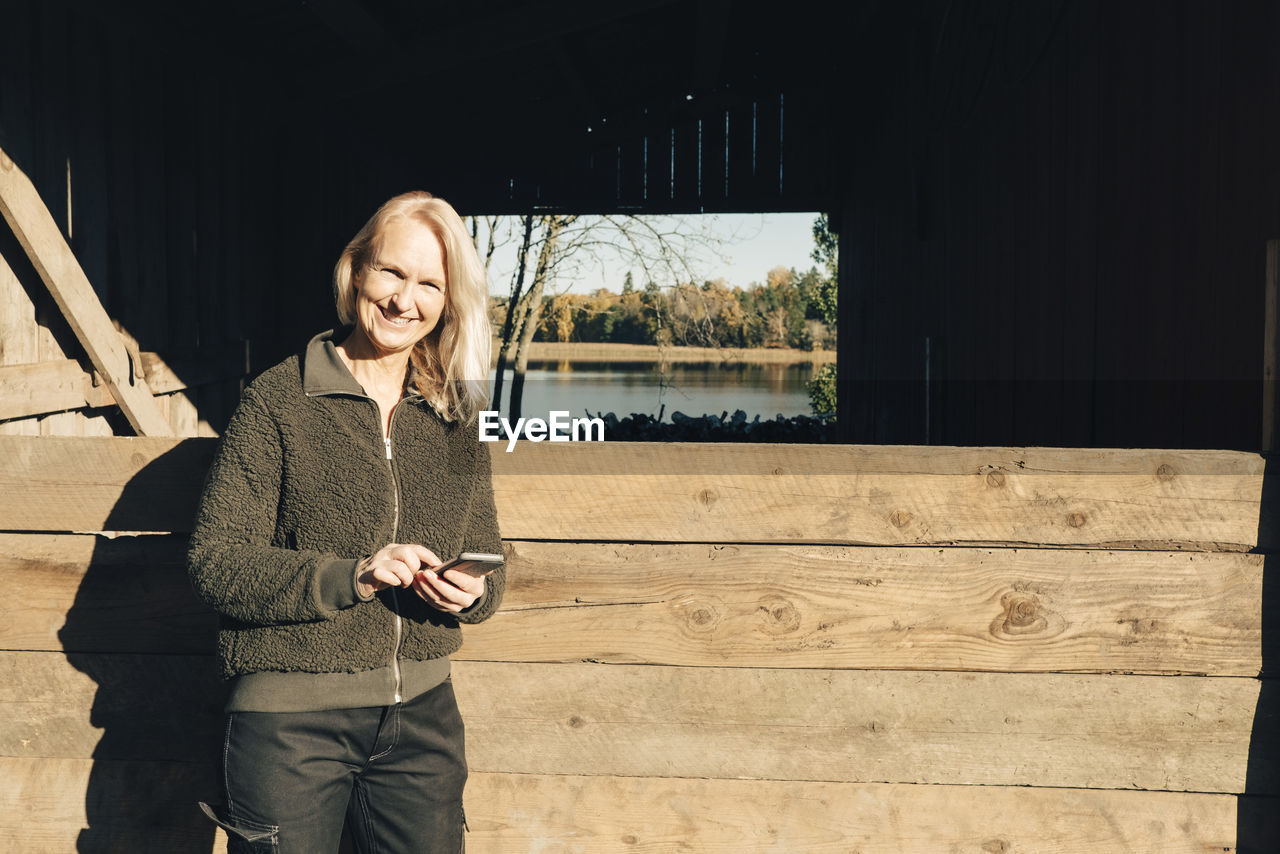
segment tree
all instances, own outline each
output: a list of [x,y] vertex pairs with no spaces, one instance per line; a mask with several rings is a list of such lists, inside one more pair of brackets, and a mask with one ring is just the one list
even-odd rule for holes
[[565,293],[553,296],[550,300],[542,330],[545,334],[553,335],[556,341],[564,343],[571,340],[575,327],[575,314],[579,313],[579,299],[572,294]]
[[822,213],[814,222],[812,228],[815,244],[810,256],[814,261],[822,264],[827,273],[826,279],[818,283],[811,300],[817,307],[822,318],[830,325],[836,325],[838,292],[838,242],[836,236],[830,231],[828,214]]
[[837,406],[837,386],[836,382],[837,370],[835,363],[826,363],[818,370],[806,384],[811,409],[816,416],[829,418],[834,422]]
[[[831,325],[836,324],[838,289],[838,244],[836,236],[830,231],[828,215],[823,213],[814,221],[813,228],[815,246],[811,254],[813,260],[823,265],[827,273],[826,279],[818,283],[811,298],[826,322]],[[829,415],[834,420],[837,407],[837,369],[835,364],[828,363],[821,368],[807,384],[811,408],[816,415]]]
[[496,377],[491,405],[500,408],[503,382],[507,363],[511,356],[525,318],[529,309],[523,290],[527,267],[527,260],[532,241],[534,218],[531,214],[522,218],[522,226],[523,238],[518,246],[516,267],[512,275],[512,282],[507,305],[506,318],[501,331],[501,344],[496,366]]
[[577,217],[549,215],[541,217],[541,224],[544,232],[532,284],[529,291],[524,297],[523,317],[516,346],[514,369],[509,408],[511,422],[515,422],[520,416],[530,348],[542,303],[542,297],[556,258],[557,247],[562,231],[575,221]]
[[[481,217],[472,215],[466,218],[470,223],[470,235],[474,246],[482,261],[483,269],[487,278],[495,252],[499,246],[505,244],[510,237],[510,226],[508,225],[506,236],[502,240],[498,239],[500,216],[489,216]],[[486,246],[484,252],[481,252],[480,233],[480,223],[483,218],[485,224],[486,236]]]
[[[545,293],[560,281],[572,281],[593,265],[602,265],[606,258],[636,265],[649,282],[645,293],[627,292],[623,299],[639,298],[639,325],[649,328],[648,339],[660,344],[669,340],[671,334],[664,317],[665,306],[654,280],[685,281],[694,279],[690,269],[701,252],[717,250],[718,244],[708,220],[679,217],[648,217],[632,215],[575,216],[547,214],[524,216],[522,232],[502,336],[493,402],[500,407],[503,375],[508,364],[515,365],[507,414],[512,421],[519,417],[530,344],[537,329]],[[529,256],[536,251],[538,259],[527,291],[525,286]]]

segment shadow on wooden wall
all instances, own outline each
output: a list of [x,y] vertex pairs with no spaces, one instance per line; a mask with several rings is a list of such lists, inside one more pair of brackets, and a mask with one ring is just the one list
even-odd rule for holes
[[1280,688],[1276,681],[1280,664],[1277,655],[1280,638],[1280,554],[1275,553],[1280,541],[1280,476],[1276,473],[1277,456],[1267,455],[1259,514],[1258,549],[1267,553],[1264,559],[1261,604],[1261,684],[1250,738],[1244,796],[1239,799],[1237,817],[1237,851],[1241,854],[1268,854],[1275,851],[1280,837],[1280,798],[1275,794],[1280,788]]
[[[129,479],[103,526],[104,530],[148,532],[139,536],[94,537],[92,552],[57,636],[67,664],[90,682],[52,659],[48,671],[53,683],[73,679],[63,696],[93,692],[68,713],[81,719],[88,704],[90,730],[70,722],[60,731],[61,750],[87,759],[68,769],[64,785],[84,785],[86,823],[77,836],[78,852],[212,850],[216,828],[196,809],[197,801],[218,801],[216,750],[223,697],[213,658],[215,616],[193,595],[184,570],[186,534],[149,533],[162,522],[182,532],[190,526],[191,502],[170,500],[176,471],[186,479],[206,469],[211,443],[181,443],[144,465]],[[71,581],[74,560],[59,574]]]

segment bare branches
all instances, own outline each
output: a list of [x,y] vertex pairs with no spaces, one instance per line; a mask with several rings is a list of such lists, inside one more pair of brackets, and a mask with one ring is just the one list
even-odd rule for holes
[[[715,235],[715,217],[530,214],[522,218],[515,267],[512,272],[493,400],[500,409],[505,367],[515,362],[508,417],[518,417],[528,350],[541,313],[544,293],[557,300],[594,273],[603,277],[605,269],[639,269],[646,292],[685,284],[690,290],[689,302],[701,301],[697,286],[698,272],[710,255],[723,258],[720,239]],[[649,297],[645,299],[660,341],[672,340],[662,301]],[[556,335],[567,335],[572,326],[570,301],[560,299]],[[527,292],[529,254],[536,252],[537,260]],[[501,227],[496,218],[485,218],[490,235]],[[712,311],[698,311],[700,325],[709,325]],[[473,240],[479,245],[478,227],[473,219]],[[507,218],[508,234],[517,231]],[[697,337],[713,338],[707,331]]]
[[[469,226],[469,233],[474,247],[481,261],[487,280],[495,254],[498,249],[508,244],[513,238],[514,225],[508,218],[492,215],[483,217],[473,215],[463,218]],[[481,249],[481,220],[484,224],[485,246],[483,253]]]

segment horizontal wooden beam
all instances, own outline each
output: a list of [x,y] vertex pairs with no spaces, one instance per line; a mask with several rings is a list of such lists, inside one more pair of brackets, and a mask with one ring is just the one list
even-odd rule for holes
[[568,665],[456,662],[453,679],[472,740],[468,751],[471,767],[485,771],[826,781],[1004,785],[1242,793],[1248,772],[1251,792],[1276,794],[1275,767],[1248,769],[1250,739],[1259,690],[1258,680],[1233,678],[698,668],[582,664]]
[[[476,771],[519,773],[1093,788],[1244,793],[1264,794],[1277,792],[1274,766],[1247,767],[1260,682],[1243,678],[706,668],[580,664],[532,664],[458,661],[453,678],[469,733],[468,764]],[[223,701],[211,657],[0,652],[0,756],[198,761],[218,741]]]
[[[481,660],[866,669],[1258,675],[1262,663],[1262,555],[1033,549],[924,549],[853,547],[643,545],[507,542],[509,581],[502,612],[494,619],[466,630],[464,647],[454,658]],[[213,647],[215,616],[192,592],[185,571],[184,536],[107,537],[0,533],[0,577],[19,577],[40,596],[0,597],[0,648],[37,651],[153,653],[208,653]]]
[[103,438],[96,441],[69,437],[5,437],[0,437],[0,459],[7,461],[0,469],[0,530],[60,532],[91,531],[189,531],[194,519],[200,488],[216,447],[215,439]]
[[164,762],[0,757],[0,801],[11,807],[0,812],[0,851],[51,853],[81,851],[185,852],[225,852],[225,835],[219,840],[214,826],[196,806],[198,801],[222,802],[214,756],[202,762]]
[[250,373],[250,341],[244,340],[220,346],[203,347],[193,356],[177,356],[151,352],[142,352],[140,356],[145,375],[153,391],[157,394],[162,394],[245,377]]
[[[1275,540],[1260,523],[1265,460],[1259,455],[1238,452],[611,443],[521,443],[512,454],[491,445],[500,525],[507,539],[744,543],[755,542],[896,545],[969,544],[1093,546],[1247,551]],[[212,440],[66,439],[0,436],[0,458],[10,462],[0,471],[0,531],[189,530],[198,491],[213,450]]]
[[502,612],[488,623],[468,628],[460,657],[497,660],[822,668],[1058,672],[1198,673],[1256,677],[1262,666],[1262,555],[1026,549],[571,544],[509,541],[509,585]]
[[[75,360],[68,359],[57,361],[18,365],[0,366],[0,420],[23,418],[50,413],[83,408],[90,405],[86,397],[91,385],[89,376]],[[114,404],[114,398],[107,397]]]
[[[118,404],[108,387],[94,372],[86,372],[76,359],[64,359],[56,361],[0,366],[0,420],[29,417],[84,408],[99,408]],[[248,372],[247,360],[243,355],[171,362],[158,353],[142,352],[140,356],[142,371],[153,394],[160,395],[245,376]]]
[[186,536],[153,536],[109,538],[87,535],[0,534],[0,578],[19,579],[41,591],[39,596],[0,599],[0,649],[81,652],[172,653],[210,653],[214,648],[217,616],[194,595],[185,570]]
[[935,854],[948,851],[1123,854],[1139,851],[1184,854],[1234,849],[1237,823],[1236,799],[1222,795],[986,787],[978,787],[498,774],[476,773],[467,785],[468,851],[495,853],[537,851],[550,840],[554,851],[578,854],[629,854],[640,851],[766,852]]
[[1178,547],[1246,550],[1258,545],[1264,460],[1257,454],[1226,452],[774,445],[522,443],[510,454],[495,444],[495,483],[504,535],[511,538],[621,541],[752,542],[821,542],[889,545],[972,544],[1027,544],[1156,548]]
[[[1218,795],[1009,787],[972,787],[476,773],[469,776],[465,801],[469,828],[467,847],[473,854],[500,854],[551,849],[566,854],[626,854],[674,851],[781,851],[811,854],[846,854],[850,851],[931,854],[941,851],[1131,854],[1138,851],[1183,854],[1237,850],[1237,829],[1256,799]],[[130,850],[225,851],[225,837],[194,808],[195,801],[219,798],[215,764],[0,758],[0,801],[18,807],[0,812],[0,849],[18,851],[70,851],[87,841],[109,840]]]
[[8,223],[95,367],[103,376],[113,396],[138,434],[144,436],[170,436],[172,431],[141,374],[141,366],[134,364],[120,335],[115,328],[58,227],[29,179],[4,152],[0,150],[0,213]]

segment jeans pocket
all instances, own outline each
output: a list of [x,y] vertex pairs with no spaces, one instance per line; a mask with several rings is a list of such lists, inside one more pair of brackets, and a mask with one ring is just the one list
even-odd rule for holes
[[224,809],[212,807],[201,801],[198,806],[206,816],[228,834],[228,854],[272,854],[278,850],[278,826],[262,824],[229,816]]

